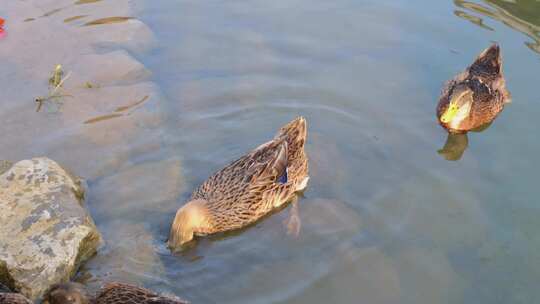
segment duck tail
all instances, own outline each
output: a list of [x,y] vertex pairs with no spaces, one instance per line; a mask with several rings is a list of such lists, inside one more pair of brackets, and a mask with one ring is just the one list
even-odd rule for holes
[[493,74],[497,74],[501,72],[502,68],[502,58],[500,48],[498,44],[492,44],[492,45],[480,53],[474,62],[471,66],[472,71],[482,71],[485,73]]
[[287,142],[289,150],[295,151],[302,150],[304,146],[307,136],[307,123],[305,117],[299,116],[281,128],[275,138],[284,138]]

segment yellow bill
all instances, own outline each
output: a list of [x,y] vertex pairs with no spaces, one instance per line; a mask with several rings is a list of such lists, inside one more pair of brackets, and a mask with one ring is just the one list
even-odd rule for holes
[[450,104],[441,117],[441,121],[444,123],[448,123],[455,117],[457,113],[459,108],[458,107],[455,103],[450,103]]

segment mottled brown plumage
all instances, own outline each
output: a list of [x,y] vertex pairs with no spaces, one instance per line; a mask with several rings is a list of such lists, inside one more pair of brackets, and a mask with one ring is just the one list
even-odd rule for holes
[[170,232],[169,246],[174,249],[193,239],[193,235],[204,235],[232,230],[244,227],[254,222],[291,199],[296,192],[305,188],[308,180],[308,161],[304,148],[307,135],[306,121],[302,116],[284,126],[272,140],[256,148],[211,176],[200,186],[193,193],[190,201],[178,210]]
[[9,288],[1,283],[0,284],[0,304],[32,304],[32,302],[27,298],[21,294],[12,292]]
[[0,292],[0,304],[34,304],[30,300],[21,294],[16,293],[4,292]]
[[[437,115],[440,124],[450,132],[455,133],[463,133],[482,126],[493,121],[496,117],[503,109],[505,104],[510,103],[510,93],[506,90],[505,80],[502,71],[502,60],[499,46],[494,44],[482,52],[477,58],[471,66],[451,80],[446,84],[442,92],[437,109]],[[455,106],[450,111],[449,107]]]
[[150,290],[141,287],[120,283],[108,283],[101,291],[98,296],[94,299],[93,304],[185,304],[187,302],[177,297],[169,296],[162,296]]
[[44,303],[51,304],[186,304],[187,302],[175,296],[162,296],[150,290],[140,287],[128,284],[114,282],[106,285],[98,292],[97,296],[93,297],[89,296],[82,285],[75,283],[60,284],[52,288],[45,298]]

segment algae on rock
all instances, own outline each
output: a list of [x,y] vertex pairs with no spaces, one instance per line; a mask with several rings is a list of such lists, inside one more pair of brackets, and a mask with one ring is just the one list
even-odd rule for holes
[[72,175],[55,162],[47,158],[36,158],[16,163],[0,175],[0,282],[34,300],[42,296],[51,285],[69,280],[75,273],[81,264],[95,254],[102,238],[84,205],[84,189],[80,180]]

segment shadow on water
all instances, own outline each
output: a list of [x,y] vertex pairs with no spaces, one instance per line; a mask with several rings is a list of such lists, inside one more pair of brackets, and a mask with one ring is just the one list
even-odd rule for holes
[[[460,160],[468,146],[469,142],[467,133],[461,133],[463,134],[455,133],[448,133],[448,135],[444,146],[436,152],[449,161],[455,161]],[[488,123],[475,129],[470,131],[479,133],[484,131],[488,129],[491,125],[491,123]]]
[[[480,4],[472,1],[454,0],[455,5],[461,8],[499,21],[513,29],[523,33],[531,38],[534,42],[525,42],[528,48],[540,54],[540,2],[535,0],[518,0],[514,1],[494,0],[487,0]],[[492,30],[484,24],[482,18],[474,16],[462,11],[455,11],[455,15],[465,19],[485,29]]]

